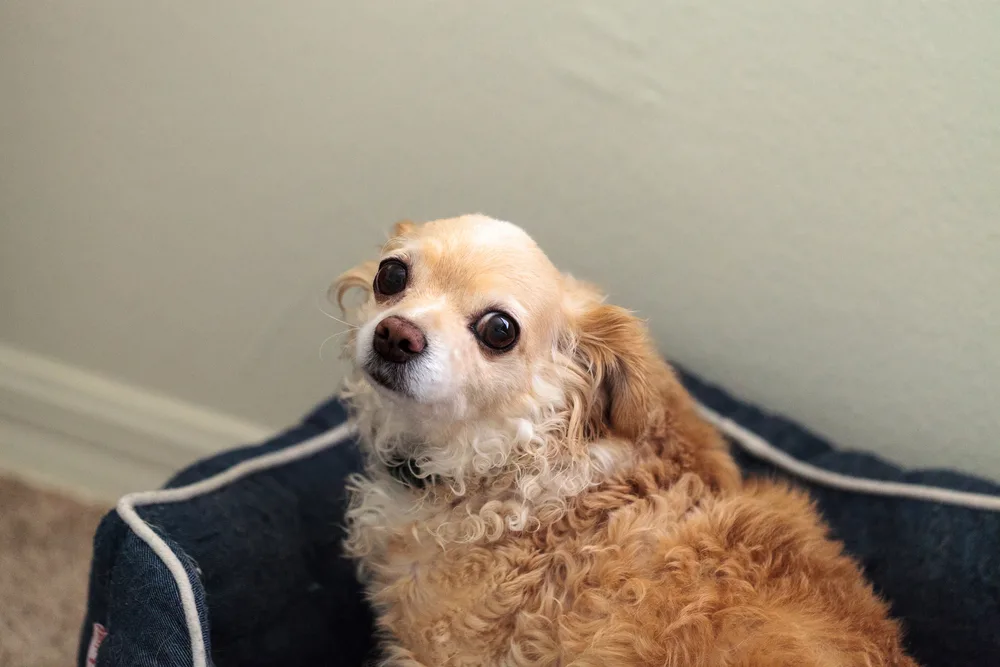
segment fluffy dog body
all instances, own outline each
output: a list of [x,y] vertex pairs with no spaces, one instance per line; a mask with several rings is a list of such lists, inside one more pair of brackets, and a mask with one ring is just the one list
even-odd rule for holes
[[854,564],[831,539],[806,496],[772,484],[743,483],[719,436],[697,416],[693,403],[651,344],[644,325],[624,310],[604,304],[598,291],[559,273],[521,229],[479,215],[418,225],[400,223],[378,261],[345,273],[335,286],[339,301],[351,287],[366,290],[367,298],[353,313],[361,324],[345,348],[359,368],[347,391],[368,457],[366,473],[353,479],[347,551],[357,559],[384,637],[386,665],[518,665],[797,666],[914,665],[901,649],[899,631]]

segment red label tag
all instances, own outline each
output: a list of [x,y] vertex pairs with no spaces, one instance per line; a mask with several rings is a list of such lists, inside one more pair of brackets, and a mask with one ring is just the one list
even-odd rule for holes
[[93,627],[92,634],[88,649],[86,663],[86,667],[96,667],[97,663],[97,657],[99,648],[108,633],[105,627],[99,623],[94,622]]

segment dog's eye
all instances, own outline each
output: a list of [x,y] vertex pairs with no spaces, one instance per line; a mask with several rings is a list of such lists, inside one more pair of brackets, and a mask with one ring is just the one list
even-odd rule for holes
[[484,345],[493,350],[502,352],[511,349],[518,339],[519,329],[515,320],[504,312],[492,312],[483,316],[476,324],[474,329],[477,337]]
[[373,286],[375,292],[380,295],[389,296],[397,294],[401,292],[406,288],[408,277],[408,270],[405,264],[398,260],[390,259],[384,261],[380,266],[374,281]]

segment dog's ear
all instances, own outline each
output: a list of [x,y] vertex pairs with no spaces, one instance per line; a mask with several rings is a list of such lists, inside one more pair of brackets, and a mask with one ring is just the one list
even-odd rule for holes
[[392,232],[392,236],[395,237],[405,236],[410,234],[417,229],[417,224],[410,220],[406,219],[398,222],[394,225]]
[[585,299],[578,302],[570,316],[572,335],[571,355],[586,385],[576,407],[584,413],[576,419],[589,438],[610,435],[632,440],[644,435],[655,409],[662,408],[662,382],[667,371],[650,338],[645,324],[625,309],[602,303],[599,299]]
[[598,291],[567,279],[565,310],[569,331],[570,376],[568,397],[570,414],[568,429],[571,437],[588,442],[609,436],[635,441],[647,436],[651,445],[681,452],[691,470],[715,489],[736,489],[740,482],[739,472],[724,443],[714,428],[701,418],[693,401],[667,363],[659,354],[644,323],[626,310],[603,303]]
[[379,266],[379,261],[373,260],[361,264],[341,274],[330,287],[328,293],[328,299],[339,307],[343,314],[347,314],[348,309],[345,305],[344,299],[348,292],[356,289],[365,294],[365,301],[373,295],[373,282]]

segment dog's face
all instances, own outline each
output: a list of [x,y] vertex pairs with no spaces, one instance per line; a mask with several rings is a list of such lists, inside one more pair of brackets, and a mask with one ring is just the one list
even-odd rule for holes
[[[551,350],[563,323],[561,307],[562,277],[528,236],[514,225],[482,217],[470,217],[432,222],[419,226],[401,222],[384,248],[371,281],[371,301],[353,343],[353,361],[384,397],[401,405],[424,406],[431,412],[461,419],[496,413],[512,398],[530,392],[534,364]],[[366,282],[373,266],[363,269]]]
[[[457,427],[475,432],[467,438],[480,444],[484,432],[505,432],[506,445],[492,448],[486,458],[501,466],[522,441],[533,439],[542,427],[560,432],[562,442],[609,434],[635,438],[648,420],[652,376],[662,367],[647,338],[644,326],[620,308],[604,305],[599,292],[560,273],[524,231],[512,224],[477,215],[420,224],[398,223],[380,258],[345,273],[333,287],[339,303],[350,288],[365,289],[367,299],[354,315],[359,324],[346,348],[379,403],[392,412],[399,427],[434,443],[435,433],[454,441]],[[472,453],[455,451],[462,443],[437,443],[453,468],[469,462]],[[480,471],[491,464],[480,461],[476,466]]]

